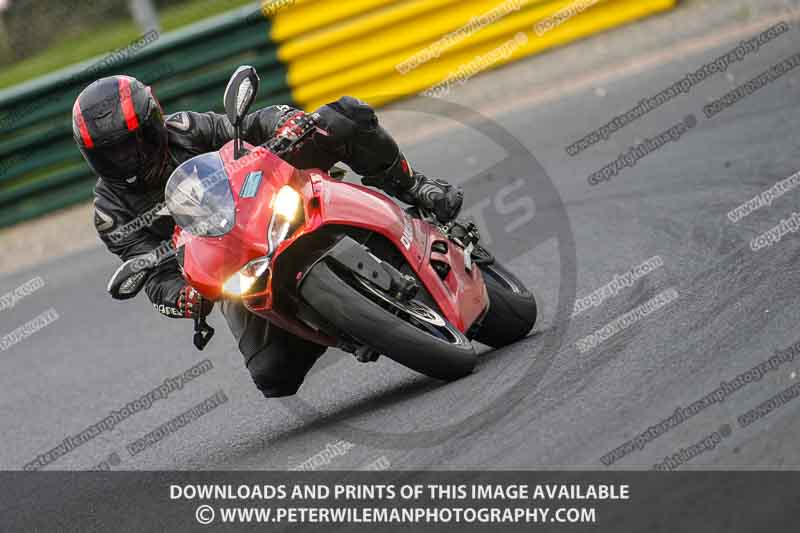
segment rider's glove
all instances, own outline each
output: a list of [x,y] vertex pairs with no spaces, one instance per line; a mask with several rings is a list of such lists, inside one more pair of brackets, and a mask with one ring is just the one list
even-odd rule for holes
[[182,313],[183,317],[192,319],[201,316],[207,316],[213,308],[213,302],[205,299],[192,287],[187,285],[180,291],[176,305],[178,310]]
[[302,111],[297,111],[280,119],[273,136],[265,145],[269,150],[296,165],[304,165],[299,168],[305,168],[312,162],[308,159],[313,155],[313,150],[307,150],[305,146],[310,146],[310,142],[316,134],[328,135],[319,125],[320,118],[317,113],[306,113]]

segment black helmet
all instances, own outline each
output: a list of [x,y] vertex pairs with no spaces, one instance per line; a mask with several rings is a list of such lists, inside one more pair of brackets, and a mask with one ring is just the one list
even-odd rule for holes
[[134,78],[126,76],[112,76],[97,80],[84,89],[76,100],[73,109],[73,135],[82,155],[95,173],[110,184],[141,191],[152,190],[164,185],[162,177],[167,159],[167,132],[161,107],[149,88]]

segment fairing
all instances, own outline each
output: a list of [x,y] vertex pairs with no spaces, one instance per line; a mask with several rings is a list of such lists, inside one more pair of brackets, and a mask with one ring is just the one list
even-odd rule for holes
[[[445,254],[432,252],[432,244],[438,240],[450,242],[436,227],[410,216],[384,195],[368,188],[335,180],[321,170],[300,171],[264,149],[249,147],[250,154],[236,161],[232,158],[232,143],[228,143],[218,154],[226,169],[235,206],[235,225],[223,236],[182,236],[180,229],[176,233],[176,244],[185,246],[183,265],[185,278],[206,297],[215,300],[222,298],[221,287],[226,280],[251,260],[268,254],[267,233],[272,214],[271,203],[278,189],[288,184],[301,194],[303,203],[303,223],[273,252],[272,265],[290,247],[302,237],[331,225],[363,228],[380,234],[396,245],[438,304],[446,318],[464,333],[488,307],[488,297],[479,268],[466,271],[463,251],[451,242]],[[323,344],[334,345],[336,340],[316,332],[293,317],[285,316],[274,307],[272,285],[273,273],[269,271],[264,289],[242,300],[251,311],[294,333]],[[430,264],[431,257],[449,264],[451,268],[446,277],[442,280]],[[253,185],[252,172],[262,172],[256,191]]]

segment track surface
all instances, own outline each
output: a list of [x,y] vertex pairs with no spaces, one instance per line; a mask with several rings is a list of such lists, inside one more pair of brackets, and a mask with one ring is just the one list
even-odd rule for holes
[[[798,340],[798,238],[789,234],[773,247],[753,253],[748,242],[792,213],[800,193],[793,191],[734,225],[725,213],[799,169],[800,73],[789,74],[710,120],[703,117],[702,106],[799,50],[797,29],[731,69],[734,80],[718,75],[575,158],[567,156],[563,147],[728,49],[729,45],[700,50],[605,84],[601,93],[588,87],[544,104],[518,105],[494,118],[534,153],[554,181],[566,208],[577,249],[577,295],[585,296],[652,256],[660,255],[665,265],[567,324],[554,324],[561,270],[555,241],[547,241],[515,259],[510,266],[540,295],[544,316],[533,337],[515,346],[487,353],[473,376],[447,385],[420,377],[384,359],[373,365],[359,365],[352,357],[333,351],[320,361],[294,401],[264,400],[252,384],[220,315],[212,316],[219,333],[205,353],[196,352],[191,345],[191,323],[163,319],[151,310],[143,295],[133,302],[115,303],[105,295],[105,281],[119,263],[100,248],[0,280],[0,295],[38,274],[47,286],[0,314],[0,336],[52,306],[61,319],[0,354],[0,426],[3,430],[0,467],[14,470],[208,356],[214,369],[51,464],[48,468],[87,469],[117,452],[121,462],[114,469],[287,469],[342,441],[353,442],[325,460],[318,468],[355,469],[377,460],[394,468],[484,468],[585,467],[605,469],[599,458],[626,441],[762,361]],[[614,467],[649,467],[728,424],[732,431],[717,447],[692,459],[688,466],[799,467],[800,401],[792,402],[743,429],[736,418],[797,381],[798,363],[788,362],[616,462]],[[501,150],[476,133],[453,128],[406,148],[420,169],[457,181],[479,173],[504,156]],[[586,176],[610,162],[636,140],[658,134],[693,112],[697,127],[602,185],[589,187]],[[577,350],[574,342],[672,286],[680,298],[584,354]],[[124,446],[217,392],[222,389],[230,401],[133,457]],[[398,433],[432,430],[461,420],[499,398],[505,414],[425,443],[387,437],[364,441],[351,428]],[[538,385],[513,398],[502,396],[529,367],[546,330],[565,327],[564,342]],[[541,213],[553,207],[536,204]]]

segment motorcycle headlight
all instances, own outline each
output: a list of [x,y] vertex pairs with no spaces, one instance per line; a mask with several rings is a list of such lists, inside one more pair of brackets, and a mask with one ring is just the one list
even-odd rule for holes
[[290,186],[284,185],[278,192],[275,198],[273,206],[273,213],[289,222],[294,221],[301,204],[301,195]]
[[223,285],[223,292],[229,296],[240,297],[247,294],[268,269],[269,265],[269,257],[261,257],[251,261],[236,273],[229,278]]
[[268,231],[269,255],[273,253],[281,242],[286,239],[301,207],[301,195],[288,185],[282,187],[275,196],[273,203],[273,215],[269,225]]

